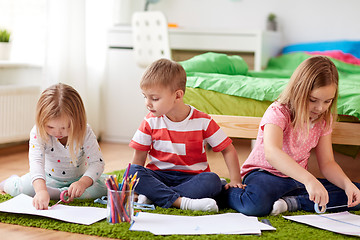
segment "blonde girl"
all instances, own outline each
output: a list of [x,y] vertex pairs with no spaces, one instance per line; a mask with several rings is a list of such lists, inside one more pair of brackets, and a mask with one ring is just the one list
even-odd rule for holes
[[[226,200],[230,207],[246,215],[261,216],[271,214],[275,215],[287,211],[303,210],[314,211],[314,202],[321,207],[328,205],[328,207],[346,205],[340,211],[348,208],[355,209],[360,209],[360,184],[351,182],[334,159],[331,141],[332,122],[336,115],[336,103],[338,91],[338,73],[336,67],[327,57],[317,56],[308,59],[301,63],[293,74],[287,86],[276,101],[269,106],[261,121],[256,142],[254,148],[241,168],[241,175],[246,189],[230,188],[226,193]],[[327,179],[317,179],[307,169],[310,152],[314,147],[321,174]]]
[[96,198],[106,194],[106,187],[104,183],[104,162],[102,156],[96,137],[90,127],[87,123],[85,109],[81,97],[75,89],[68,85],[60,83],[50,87],[43,91],[38,101],[36,109],[36,124],[31,131],[29,145],[29,155],[30,173],[21,177],[13,176],[6,180],[1,184],[4,191],[14,196],[23,193],[34,197],[33,204],[36,209],[48,209],[49,199],[59,199],[61,191],[68,190],[69,199],[80,198]]

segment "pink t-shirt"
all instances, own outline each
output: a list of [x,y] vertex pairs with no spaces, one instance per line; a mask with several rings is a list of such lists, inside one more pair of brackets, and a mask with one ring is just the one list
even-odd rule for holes
[[287,106],[279,104],[278,102],[274,102],[269,107],[264,114],[260,123],[259,129],[256,142],[254,148],[247,159],[244,163],[241,169],[241,175],[243,178],[246,174],[255,169],[262,169],[281,177],[288,177],[273,167],[265,158],[263,136],[264,130],[264,126],[269,123],[279,126],[283,131],[283,151],[287,153],[291,157],[300,165],[307,170],[308,161],[311,149],[317,146],[320,137],[330,134],[332,132],[332,128],[326,128],[325,120],[319,121],[311,127],[308,137],[300,135],[293,128],[291,122],[291,117],[289,108]]

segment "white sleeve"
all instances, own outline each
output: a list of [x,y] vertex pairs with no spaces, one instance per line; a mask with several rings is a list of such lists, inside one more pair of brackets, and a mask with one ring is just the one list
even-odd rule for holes
[[103,159],[99,144],[95,135],[89,125],[88,125],[87,129],[87,133],[85,139],[83,147],[84,147],[85,156],[86,156],[88,164],[88,168],[86,171],[83,176],[87,176],[91,178],[94,182],[100,177],[104,170],[105,163]]
[[32,182],[37,179],[40,178],[45,180],[45,145],[37,135],[36,125],[31,130],[30,134],[29,147],[29,162],[30,168],[31,182]]

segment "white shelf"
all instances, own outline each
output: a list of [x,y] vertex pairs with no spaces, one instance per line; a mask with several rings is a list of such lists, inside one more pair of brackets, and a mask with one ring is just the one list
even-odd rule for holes
[[[270,57],[274,56],[278,54],[282,45],[280,32],[256,30],[222,29],[213,29],[169,28],[169,38],[170,48],[174,50],[214,51],[221,52],[229,52],[250,53],[254,53],[254,70],[259,71],[265,67]],[[132,31],[130,26],[125,25],[112,28],[109,32],[109,39],[108,46],[114,48],[122,48],[127,49],[132,48]]]
[[43,67],[39,64],[25,63],[27,62],[13,61],[9,60],[9,61],[4,60],[0,60],[0,68],[41,68]]
[[16,86],[21,85],[40,85],[42,78],[43,67],[41,65],[24,62],[16,61],[6,61],[0,60],[0,86],[3,87],[7,85],[12,85]]

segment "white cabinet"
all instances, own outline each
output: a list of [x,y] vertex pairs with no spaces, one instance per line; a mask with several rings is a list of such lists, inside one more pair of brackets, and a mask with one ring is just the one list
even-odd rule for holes
[[0,61],[0,144],[7,144],[9,143],[27,141],[29,138],[30,129],[35,125],[35,110],[40,93],[40,84],[42,80],[42,67],[37,65],[30,64],[11,61]]
[[103,117],[101,117],[102,129],[101,137],[103,141],[120,142],[129,142],[145,116],[147,112],[144,103],[144,99],[139,86],[140,80],[144,69],[139,68],[135,63],[131,49],[125,49],[109,48],[108,53],[108,61],[107,76],[102,88],[102,108]]
[[170,47],[174,50],[179,50],[210,51],[230,53],[237,53],[240,55],[249,53],[254,55],[253,61],[254,70],[259,71],[267,65],[269,58],[278,54],[281,46],[281,35],[279,32],[255,30],[222,29],[221,29],[169,29],[169,35]]

